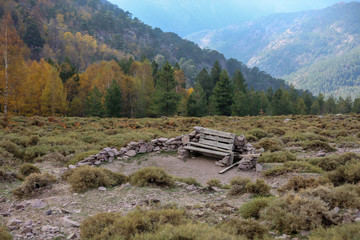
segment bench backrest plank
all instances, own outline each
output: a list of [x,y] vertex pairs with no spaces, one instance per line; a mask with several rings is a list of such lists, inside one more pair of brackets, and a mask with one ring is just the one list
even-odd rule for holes
[[200,136],[199,143],[224,149],[232,151],[234,147],[234,142],[236,135],[234,134],[204,128],[200,132]]

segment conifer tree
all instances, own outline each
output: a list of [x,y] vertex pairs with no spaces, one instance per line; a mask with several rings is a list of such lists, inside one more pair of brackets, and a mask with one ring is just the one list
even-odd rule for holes
[[187,105],[187,114],[188,116],[201,117],[207,115],[207,105],[206,94],[202,87],[200,83],[196,83],[194,90],[191,94],[188,100]]
[[107,90],[106,96],[105,99],[106,112],[108,117],[119,117],[121,116],[122,104],[122,96],[119,85],[115,82],[115,79]]
[[178,104],[180,98],[176,91],[176,87],[178,83],[175,80],[174,75],[174,71],[170,63],[166,62],[160,71],[159,76],[156,87],[155,96],[155,111],[157,115],[162,116],[168,116],[172,115],[176,112]]
[[94,116],[103,117],[104,115],[104,108],[102,102],[102,95],[100,91],[97,87],[94,87],[89,93],[89,94],[85,101],[85,114],[88,116]]
[[233,76],[232,81],[234,85],[234,91],[237,92],[239,91],[245,93],[247,92],[247,84],[245,83],[245,79],[243,75],[240,70],[236,70]]
[[195,80],[196,84],[200,84],[202,89],[203,89],[206,95],[206,97],[207,101],[208,101],[211,95],[212,89],[212,81],[210,76],[208,72],[204,67],[198,74]]
[[230,80],[230,78],[226,70],[223,70],[220,75],[220,78],[215,87],[212,96],[211,95],[212,114],[217,115],[224,115],[228,116],[231,115],[231,106],[233,102],[233,86]]
[[220,66],[218,61],[217,60],[214,64],[213,68],[211,70],[211,81],[209,86],[209,90],[210,94],[211,94],[213,90],[216,85],[216,83],[220,80],[220,76],[222,72],[221,66]]

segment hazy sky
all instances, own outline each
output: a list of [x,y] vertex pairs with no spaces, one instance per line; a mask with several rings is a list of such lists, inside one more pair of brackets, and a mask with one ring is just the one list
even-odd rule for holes
[[[159,27],[164,31],[175,32],[181,36],[185,36],[191,33],[207,29],[215,29],[224,27],[234,24],[279,12],[292,12],[313,9],[318,9],[330,6],[341,0],[251,0],[161,0],[108,0],[117,5],[124,10],[132,13],[134,17],[138,18],[145,23],[155,27]],[[355,0],[343,0],[343,2],[349,2]]]

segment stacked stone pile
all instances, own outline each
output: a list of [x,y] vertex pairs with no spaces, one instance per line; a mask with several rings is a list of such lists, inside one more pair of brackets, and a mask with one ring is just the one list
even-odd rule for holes
[[[83,160],[79,162],[75,165],[70,165],[69,168],[73,169],[79,166],[86,165],[97,166],[105,162],[111,162],[115,160],[127,160],[128,158],[136,156],[138,154],[149,153],[153,152],[158,153],[162,151],[178,150],[179,158],[184,158],[188,156],[188,152],[184,150],[183,146],[190,142],[199,142],[200,136],[200,132],[203,127],[194,127],[194,131],[189,134],[183,135],[176,137],[170,139],[161,137],[161,138],[154,139],[149,142],[144,142],[142,139],[138,142],[132,142],[128,143],[126,147],[124,147],[117,149],[113,147],[109,147],[105,148],[97,154],[91,155]],[[245,138],[242,134],[241,136],[237,136],[234,143],[235,147],[234,151],[239,154],[246,154],[257,153],[253,147],[250,143],[247,143]],[[239,168],[244,170],[248,170],[256,166],[256,158],[252,157],[244,157],[240,162]]]

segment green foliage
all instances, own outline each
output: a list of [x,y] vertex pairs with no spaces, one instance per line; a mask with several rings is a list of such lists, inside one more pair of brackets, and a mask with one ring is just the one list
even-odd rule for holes
[[161,168],[157,167],[146,167],[141,169],[140,169],[129,176],[129,180],[132,185],[141,186],[155,186],[166,187],[164,186],[170,187],[174,185],[174,179],[169,175]]
[[283,193],[287,191],[291,191],[298,192],[303,189],[312,188],[319,187],[317,186],[322,185],[328,183],[327,179],[322,178],[316,179],[318,178],[307,178],[300,176],[294,176],[284,185],[280,188],[277,190],[282,193]]
[[257,148],[264,148],[265,152],[266,151],[274,152],[282,150],[284,148],[284,144],[279,140],[275,138],[264,138],[255,144],[256,149]]
[[188,178],[179,177],[175,177],[174,180],[180,182],[190,185],[200,186],[202,185],[198,182],[197,181],[195,178],[188,177]]
[[102,103],[102,95],[98,88],[96,87],[94,87],[89,93],[89,94],[85,101],[85,106],[84,110],[86,115],[89,116],[94,116],[103,117],[104,115],[104,107]]
[[313,158],[308,160],[308,162],[321,168],[325,171],[332,171],[336,169],[340,166],[347,164],[349,162],[356,161],[360,160],[360,157],[354,153],[350,152],[349,152],[342,155],[332,155],[327,157],[319,158]]
[[90,151],[77,153],[75,156],[70,159],[67,165],[74,165],[80,161],[81,161],[90,156],[91,155],[97,154],[100,151],[96,150],[92,150]]
[[296,161],[296,156],[293,154],[287,151],[283,151],[279,152],[266,152],[261,155],[258,159],[258,162],[261,163],[282,163],[290,161]]
[[210,179],[206,184],[208,185],[206,186],[213,187],[222,188],[222,184],[220,180],[218,179]]
[[321,228],[317,229],[310,234],[309,239],[312,240],[333,239],[349,240],[360,239],[360,223],[349,223],[351,224],[346,224],[329,228]]
[[226,70],[225,70],[221,72],[219,82],[218,80],[215,86],[211,97],[211,101],[213,106],[213,110],[212,114],[217,115],[223,115],[230,116],[231,114],[231,106],[233,102],[233,87],[227,72]]
[[38,173],[33,173],[28,176],[25,179],[21,186],[13,190],[13,195],[18,198],[24,198],[33,196],[37,193],[43,190],[48,187],[49,187],[53,186],[51,185],[56,182],[56,178],[52,175],[47,173],[42,174]]
[[264,171],[262,174],[267,177],[274,176],[279,176],[288,173],[292,172],[297,173],[321,173],[322,169],[316,166],[314,166],[306,162],[302,161],[291,161],[289,162],[285,162],[284,164]]
[[19,174],[20,174],[24,177],[26,177],[33,173],[41,173],[40,169],[37,167],[31,164],[27,163],[20,166],[19,170]]
[[240,213],[243,218],[253,218],[258,219],[260,216],[260,212],[264,209],[269,206],[269,204],[275,199],[272,197],[258,197],[260,198],[255,198],[253,199],[249,202],[243,204],[239,209],[239,211]]
[[121,173],[116,173],[106,169],[102,168],[92,167],[86,165],[77,168],[73,170],[70,174],[63,177],[70,184],[73,191],[78,192],[84,192],[89,189],[96,188],[101,186],[105,187],[109,187],[123,184],[127,181],[127,177]]
[[328,173],[327,176],[332,183],[336,186],[338,186],[346,183],[350,183],[355,184],[359,182],[360,182],[360,164],[359,162],[357,163],[352,163],[340,166],[336,169],[335,170]]
[[259,139],[259,140],[268,136],[268,133],[265,131],[261,129],[253,129],[249,131],[246,133],[254,136]]
[[270,195],[270,191],[271,187],[267,184],[265,183],[263,179],[257,179],[255,183],[251,182],[247,183],[245,187],[245,188],[247,192],[252,194],[255,196],[266,196]]
[[201,117],[207,115],[208,111],[207,103],[206,94],[200,84],[201,83],[197,83],[195,86],[194,91],[190,96],[187,102],[187,114],[188,116]]
[[243,178],[239,176],[240,177],[236,177],[232,179],[231,178],[230,185],[230,189],[228,193],[229,196],[239,196],[245,193],[246,193],[246,185],[251,182],[251,180],[247,178]]
[[0,169],[0,182],[12,182],[16,180],[17,179],[22,178],[14,173],[8,172],[5,169],[1,168]]
[[120,117],[122,108],[121,106],[122,104],[122,97],[119,85],[115,82],[115,79],[107,90],[105,101],[106,111],[108,117]]
[[0,239],[5,240],[12,240],[13,238],[13,237],[7,230],[5,226],[0,226]]
[[267,227],[266,227],[258,222],[258,221],[251,219],[239,220],[241,219],[229,219],[231,220],[225,222],[220,225],[220,229],[222,229],[227,232],[242,236],[246,236],[247,239],[263,239],[266,235],[268,231]]
[[332,152],[336,151],[336,149],[328,144],[328,143],[322,141],[316,140],[312,141],[310,141],[302,142],[301,144],[304,150],[309,150],[318,151],[323,150],[327,152]]

